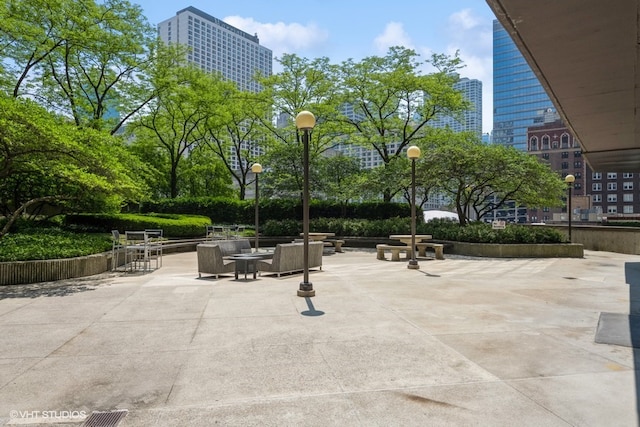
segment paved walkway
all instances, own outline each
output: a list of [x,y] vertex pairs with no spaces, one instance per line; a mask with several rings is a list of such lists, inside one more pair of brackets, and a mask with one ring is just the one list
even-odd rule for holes
[[421,270],[406,269],[406,262],[378,261],[374,252],[345,248],[347,252],[324,257],[324,270],[309,274],[317,294],[309,300],[295,296],[302,274],[282,277],[263,276],[255,280],[198,278],[195,253],[165,255],[162,268],[147,275],[111,274],[53,284],[8,287],[0,290],[0,425],[31,424],[56,421],[56,425],[81,426],[83,413],[128,409],[121,426],[637,426],[637,384],[633,349],[593,342],[600,313],[630,313],[630,283],[640,285],[640,262],[637,256],[587,251],[584,259],[485,259],[448,256],[445,261],[420,260]]

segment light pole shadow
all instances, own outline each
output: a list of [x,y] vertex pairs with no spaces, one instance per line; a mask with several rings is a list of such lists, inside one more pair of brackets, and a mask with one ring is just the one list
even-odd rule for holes
[[321,316],[325,314],[323,311],[316,310],[310,297],[305,297],[306,302],[308,307],[308,310],[304,311],[301,312],[302,315],[307,316],[313,317],[314,316]]

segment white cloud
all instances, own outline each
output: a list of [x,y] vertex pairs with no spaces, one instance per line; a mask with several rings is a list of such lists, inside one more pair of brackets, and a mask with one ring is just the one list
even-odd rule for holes
[[255,21],[253,18],[246,18],[238,16],[230,16],[222,19],[227,23],[244,31],[250,34],[257,34],[260,40],[260,44],[272,50],[275,57],[281,57],[283,53],[294,53],[301,56],[305,56],[304,52],[317,47],[325,43],[329,37],[328,31],[320,28],[314,23],[304,25],[297,23],[286,23],[282,22],[272,23],[263,23]]
[[413,49],[413,44],[411,38],[405,30],[402,23],[396,22],[389,22],[386,26],[382,34],[381,34],[374,39],[374,44],[378,53],[385,54],[391,46],[402,46],[409,49]]
[[449,16],[449,21],[452,26],[455,26],[464,30],[468,30],[478,26],[482,22],[479,18],[472,15],[471,9],[464,9],[460,11],[455,13]]

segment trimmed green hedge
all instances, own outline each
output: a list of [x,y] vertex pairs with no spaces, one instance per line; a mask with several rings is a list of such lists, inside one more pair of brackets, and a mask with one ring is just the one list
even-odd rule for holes
[[111,230],[118,230],[122,233],[128,230],[163,229],[164,237],[171,238],[183,238],[204,237],[206,230],[206,226],[211,224],[211,219],[205,216],[194,215],[160,214],[155,213],[146,215],[138,214],[83,214],[65,215],[64,225],[71,229],[89,232],[111,232]]
[[[168,199],[143,204],[140,208],[141,213],[168,213],[183,214],[187,213],[208,216],[215,224],[253,224],[255,209],[254,200],[240,200],[225,198],[201,198],[186,198]],[[359,218],[371,220],[410,216],[410,206],[406,203],[394,203],[374,202],[341,204],[327,201],[311,200],[309,209],[311,218]],[[302,202],[298,199],[266,199],[259,202],[259,206],[261,223],[271,220],[280,220],[285,219],[302,220]]]
[[[456,222],[444,220],[435,220],[428,223],[418,221],[416,225],[416,233],[421,234],[431,234],[435,240],[444,240],[479,243],[500,243],[504,244],[527,243],[561,243],[565,241],[562,233],[555,229],[522,225],[507,225],[504,230],[494,230],[490,224],[482,223],[475,223],[462,227]],[[378,220],[346,219],[328,218],[310,219],[310,231],[321,231],[334,232],[337,236],[368,237],[383,237],[392,234],[410,234],[411,230],[410,218],[397,218]],[[264,236],[295,236],[302,232],[302,222],[295,220],[270,220],[265,223],[261,231]]]

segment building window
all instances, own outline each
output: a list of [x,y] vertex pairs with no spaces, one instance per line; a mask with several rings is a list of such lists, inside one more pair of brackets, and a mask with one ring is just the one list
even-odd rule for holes
[[549,137],[545,135],[545,136],[542,137],[542,149],[549,149],[549,141],[550,141]]
[[633,182],[623,182],[623,190],[633,190]]
[[617,212],[617,206],[607,206],[607,213],[612,214],[616,214]]
[[607,202],[617,202],[617,194],[608,194],[607,197]]
[[600,194],[595,194],[597,195],[593,195],[592,198],[594,203],[598,203],[602,202],[602,195]]
[[542,156],[543,159],[548,160],[549,158],[549,153],[543,153]]
[[577,168],[583,167],[582,166],[582,165],[581,161],[575,161],[574,163],[574,167]]
[[569,163],[567,162],[562,162],[561,167],[564,171],[564,169],[568,169],[569,167]]
[[592,179],[594,180],[598,180],[602,179],[602,174],[598,172],[594,172],[592,175]]
[[623,201],[626,202],[633,202],[633,194],[631,193],[626,193],[624,194],[623,195]]
[[581,157],[581,153],[582,155],[581,151],[575,151],[574,153],[574,157],[577,158],[577,157]]
[[567,152],[562,152],[561,155],[562,158],[567,158],[569,157],[569,153]]
[[623,213],[628,214],[630,214],[634,213],[633,210],[633,205],[624,205],[623,208]]
[[607,183],[607,190],[610,191],[616,191],[617,189],[617,183],[615,182],[611,182]]
[[623,173],[623,178],[628,179],[634,178],[633,177],[633,173],[630,173],[626,172],[628,173]]
[[533,151],[537,151],[538,149],[538,141],[537,137],[533,136],[530,140],[530,150]]
[[617,173],[613,172],[609,172],[608,174],[607,172],[607,179],[610,180],[617,179]]
[[601,191],[602,189],[602,184],[600,183],[593,183],[592,186],[592,191]]
[[563,134],[561,137],[561,140],[562,148],[568,148],[569,144],[569,137],[567,134]]

